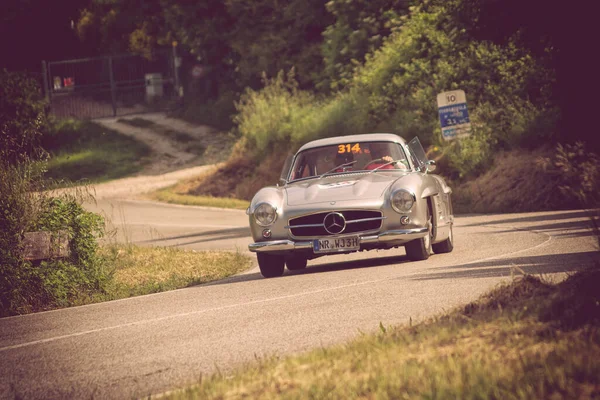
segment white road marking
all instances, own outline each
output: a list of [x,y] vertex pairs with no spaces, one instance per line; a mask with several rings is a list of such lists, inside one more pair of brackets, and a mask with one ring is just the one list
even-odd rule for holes
[[[149,319],[90,330],[28,342],[0,348],[0,352],[2,352],[45,343],[101,332],[161,321],[177,318],[240,307],[287,299],[337,290],[367,285],[397,279],[399,275],[396,276],[344,285],[326,288],[294,294],[228,305],[190,312]],[[505,258],[512,255],[536,249],[549,244],[552,239],[552,235],[544,232],[522,228],[511,227],[512,229],[531,232],[537,234],[547,236],[547,239],[543,242],[534,246],[498,256],[488,257],[469,262],[474,263]],[[507,229],[506,226],[480,225],[484,227]],[[121,299],[122,302],[130,299]]]

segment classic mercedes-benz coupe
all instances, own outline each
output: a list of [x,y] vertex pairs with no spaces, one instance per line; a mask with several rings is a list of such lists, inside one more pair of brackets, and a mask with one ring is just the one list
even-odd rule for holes
[[263,188],[256,193],[247,211],[254,243],[249,244],[250,251],[256,252],[261,273],[265,277],[282,276],[285,265],[290,271],[306,268],[307,260],[327,255],[404,246],[409,260],[425,260],[433,253],[451,252],[453,248],[453,215],[450,196],[451,190],[442,177],[431,174],[435,169],[435,162],[428,160],[417,137],[408,143],[402,138],[393,134],[377,133],[334,137],[312,141],[304,145],[286,161],[278,185]]

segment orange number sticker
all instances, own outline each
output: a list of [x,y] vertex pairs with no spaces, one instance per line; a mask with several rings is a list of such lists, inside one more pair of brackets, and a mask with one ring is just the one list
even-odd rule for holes
[[349,144],[342,144],[338,145],[338,152],[339,154],[348,153],[362,153],[362,151],[359,143],[357,143],[353,145]]

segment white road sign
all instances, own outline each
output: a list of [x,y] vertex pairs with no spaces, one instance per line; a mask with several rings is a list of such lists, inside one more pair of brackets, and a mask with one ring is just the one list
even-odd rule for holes
[[469,136],[471,133],[471,125],[468,113],[466,101],[466,96],[464,90],[456,90],[438,94],[437,101],[439,117],[442,131],[442,135],[445,140],[451,140],[457,138]]

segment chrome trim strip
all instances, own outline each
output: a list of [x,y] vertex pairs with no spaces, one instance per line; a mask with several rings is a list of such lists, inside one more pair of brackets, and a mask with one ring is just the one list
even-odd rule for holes
[[284,226],[284,229],[296,228],[300,228],[319,227],[324,227],[324,224],[320,223],[322,224],[306,224],[304,225]]
[[[427,227],[409,229],[385,231],[377,235],[363,236],[359,236],[360,244],[369,244],[385,242],[399,240],[408,241],[420,238],[429,231]],[[312,241],[275,240],[275,241],[258,242],[249,244],[248,248],[252,252],[267,252],[288,251],[312,249]]]
[[387,218],[388,217],[383,216],[381,217],[367,218],[355,220],[346,220],[346,224],[350,224],[363,222],[376,221],[381,221]]
[[301,249],[312,249],[312,241],[303,241],[295,242],[287,240],[278,240],[276,241],[261,242],[253,243],[249,244],[248,248],[252,252],[275,251],[285,251]]

